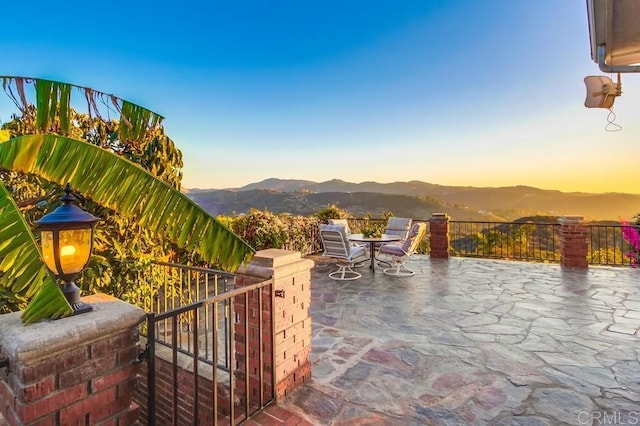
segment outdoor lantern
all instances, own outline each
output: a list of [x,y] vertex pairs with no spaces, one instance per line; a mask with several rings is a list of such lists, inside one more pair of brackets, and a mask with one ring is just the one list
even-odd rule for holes
[[73,315],[91,311],[93,307],[80,301],[80,291],[73,281],[76,276],[81,272],[89,260],[91,254],[93,242],[93,232],[95,224],[99,219],[72,203],[76,200],[71,191],[71,187],[68,183],[64,189],[65,195],[61,197],[62,205],[33,224],[41,231],[41,240],[42,252],[45,263],[52,273],[65,283],[62,290],[66,298],[73,308]]

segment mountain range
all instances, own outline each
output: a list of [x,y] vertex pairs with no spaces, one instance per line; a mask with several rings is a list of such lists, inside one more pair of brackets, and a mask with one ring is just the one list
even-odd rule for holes
[[397,216],[425,219],[435,212],[446,212],[454,220],[510,221],[523,216],[542,215],[556,216],[565,215],[580,215],[589,220],[611,220],[628,219],[640,212],[640,194],[564,192],[553,190],[546,190],[527,186],[497,187],[446,186],[417,181],[385,183],[372,182],[352,183],[336,179],[320,183],[304,180],[270,178],[263,181],[249,184],[239,188],[223,189],[193,189],[185,191],[190,198],[214,215],[231,215],[248,212],[252,208],[267,209],[275,213],[310,215],[334,203],[358,217],[368,213],[377,218],[384,212],[391,212]]

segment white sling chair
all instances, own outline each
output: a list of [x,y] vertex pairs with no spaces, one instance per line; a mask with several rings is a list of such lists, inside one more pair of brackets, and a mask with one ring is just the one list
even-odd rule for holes
[[392,266],[383,270],[385,274],[398,277],[411,276],[416,273],[406,267],[405,262],[411,255],[415,253],[419,245],[426,233],[426,224],[421,222],[415,222],[412,226],[407,239],[403,241],[388,243],[381,246],[378,253],[380,255],[388,255],[392,260]]
[[338,269],[328,275],[331,279],[338,280],[354,280],[360,278],[361,274],[352,269],[356,262],[361,262],[366,259],[366,250],[360,246],[352,246],[349,241],[343,225],[330,225],[320,224],[320,235],[324,250],[323,256],[331,257],[337,260]]
[[[408,237],[412,222],[412,218],[394,217],[389,217],[383,234],[390,235],[400,236],[398,243],[402,244]],[[386,260],[377,258],[376,260],[381,263],[389,266],[392,264]],[[376,244],[378,250],[383,244]]]

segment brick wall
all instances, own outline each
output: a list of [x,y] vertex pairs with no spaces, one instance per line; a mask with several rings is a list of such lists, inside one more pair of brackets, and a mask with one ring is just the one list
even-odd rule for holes
[[[270,249],[257,252],[249,266],[239,269],[235,283],[240,286],[258,282],[273,277],[274,290],[276,294],[273,319],[275,338],[273,343],[275,384],[275,399],[280,400],[311,379],[311,364],[308,358],[311,348],[311,319],[309,313],[311,298],[311,269],[314,263],[310,260],[302,259],[300,253],[277,249]],[[250,341],[250,355],[249,369],[251,398],[255,398],[259,391],[255,386],[259,371],[259,356],[261,349],[266,359],[265,364],[270,361],[270,347],[263,342],[263,349],[257,346],[257,339],[253,338]],[[252,320],[258,317],[255,296],[249,304],[250,308],[249,330],[250,336],[257,336],[256,323]],[[239,332],[244,328],[243,317],[241,315],[236,327]],[[238,364],[238,377],[244,377],[243,363]],[[244,346],[235,346],[240,358],[244,352]],[[266,312],[269,306],[263,306],[263,317]],[[263,334],[268,332],[263,328]]]
[[[272,302],[271,285],[233,297],[233,359],[230,366],[234,385],[230,390],[231,376],[226,372],[216,369],[218,421],[231,415],[231,399],[236,420],[243,419],[247,405],[250,414],[259,408],[262,402],[282,398],[310,379],[311,375],[311,365],[308,359],[311,345],[311,320],[308,312],[311,298],[310,285],[312,261],[302,259],[299,252],[271,249],[257,252],[252,261],[237,272],[235,284],[238,288],[262,282],[273,277],[273,287],[277,293]],[[156,384],[156,424],[168,424],[173,418],[174,397],[177,398],[177,424],[193,424],[193,412],[195,397],[195,378],[192,357],[178,352],[174,363],[172,349],[156,344],[155,376]],[[198,367],[198,424],[213,424],[214,409],[213,388],[213,367],[200,361]],[[142,366],[140,383],[133,399],[141,406],[141,422],[147,422],[147,364]],[[177,379],[174,385],[174,364],[177,371]],[[275,309],[272,317],[272,303]]]
[[56,321],[47,321],[25,326],[20,321],[18,312],[0,316],[0,343],[3,355],[7,357],[9,364],[0,382],[0,411],[9,424],[42,425],[74,425],[78,424],[115,425],[134,425],[138,417],[138,406],[132,402],[132,394],[137,381],[138,365],[133,363],[139,353],[138,334],[138,325],[144,317],[144,311],[105,295],[95,295],[82,299],[96,307],[96,311]]
[[[177,352],[177,385],[174,387],[173,372],[173,352],[168,348],[156,344],[155,377],[155,384],[156,388],[155,397],[156,410],[155,419],[156,424],[172,424],[174,395],[177,399],[177,424],[194,424],[193,418],[195,395],[195,377],[191,356]],[[198,388],[197,404],[198,408],[198,425],[214,424],[213,375],[212,366],[199,361],[197,382]],[[135,402],[140,405],[140,422],[148,425],[148,416],[147,397],[148,393],[147,382],[148,365],[145,361],[141,365],[139,386],[135,389],[134,398]],[[218,371],[217,386],[218,421],[228,417],[230,413],[230,404],[229,379],[222,376],[227,372]],[[236,411],[236,417],[240,417],[243,413]],[[236,410],[240,406],[236,397]]]
[[[244,404],[248,403],[250,407],[259,408],[261,401],[267,401],[273,398],[273,361],[272,357],[273,349],[271,306],[271,285],[260,290],[251,291],[246,296],[239,296],[235,298],[238,319],[234,326],[236,340],[234,345],[236,362],[235,375],[238,387],[238,394]],[[257,282],[247,277],[238,277],[235,284],[240,287],[249,285]],[[249,383],[249,399],[246,398],[247,370]],[[262,374],[262,387],[260,379]]]

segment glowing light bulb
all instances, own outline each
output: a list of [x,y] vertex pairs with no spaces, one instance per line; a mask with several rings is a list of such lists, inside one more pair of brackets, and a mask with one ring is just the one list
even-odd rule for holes
[[76,250],[75,246],[69,245],[64,245],[66,246],[62,246],[60,250],[60,255],[63,256],[71,256],[75,254]]

